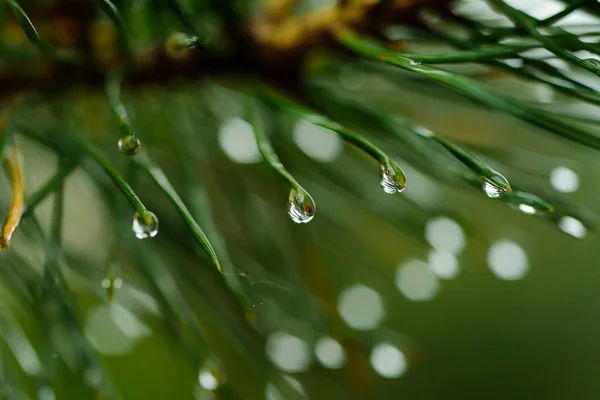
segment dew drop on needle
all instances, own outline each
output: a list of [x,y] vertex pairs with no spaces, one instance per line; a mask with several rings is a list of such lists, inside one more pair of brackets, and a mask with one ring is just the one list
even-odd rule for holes
[[149,211],[144,212],[146,213],[140,213],[136,212],[133,218],[132,229],[138,239],[143,239],[155,237],[158,233],[159,223],[158,219],[155,214]]
[[127,135],[119,139],[118,144],[119,150],[124,154],[128,156],[132,156],[138,153],[141,147],[141,142],[136,136],[132,135]]
[[499,198],[503,196],[506,192],[506,191],[503,187],[498,186],[491,182],[486,180],[484,180],[482,187],[486,195],[490,198]]
[[392,194],[398,193],[402,191],[405,187],[406,179],[404,174],[400,168],[391,161],[385,161],[380,164],[380,185],[385,193]]
[[315,205],[314,201],[308,193],[301,188],[294,187],[290,190],[288,204],[288,213],[292,220],[297,223],[307,223],[313,219],[315,211]]

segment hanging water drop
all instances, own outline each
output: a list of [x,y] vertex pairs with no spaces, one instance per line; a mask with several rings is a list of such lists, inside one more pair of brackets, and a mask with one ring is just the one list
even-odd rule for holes
[[198,377],[198,381],[201,387],[207,390],[212,391],[216,390],[225,383],[226,377],[224,373],[224,369],[222,365],[219,361],[213,359],[209,359],[202,362],[199,372]]
[[158,219],[155,214],[147,210],[143,213],[136,212],[133,218],[132,229],[138,239],[143,239],[155,237],[158,233],[159,225]]
[[181,59],[187,57],[191,52],[191,48],[198,44],[200,39],[194,36],[189,36],[183,33],[177,32],[169,35],[169,36],[165,42],[165,50],[168,55],[173,58],[177,59]]
[[288,213],[292,220],[297,223],[307,223],[313,219],[315,211],[315,204],[309,193],[299,187],[292,187],[289,194],[288,209]]
[[404,174],[400,168],[392,161],[388,160],[380,164],[380,185],[385,193],[392,194],[398,193],[402,191],[405,187],[406,179]]
[[141,147],[141,143],[139,139],[134,135],[127,135],[119,139],[118,144],[120,151],[124,154],[128,156],[133,156],[138,153]]
[[113,277],[108,277],[102,280],[101,285],[105,290],[109,304],[113,302],[116,291],[122,287],[124,281],[120,277],[116,277],[112,276]]
[[506,192],[507,191],[503,188],[487,180],[484,180],[482,187],[486,195],[490,198],[499,198],[503,196]]

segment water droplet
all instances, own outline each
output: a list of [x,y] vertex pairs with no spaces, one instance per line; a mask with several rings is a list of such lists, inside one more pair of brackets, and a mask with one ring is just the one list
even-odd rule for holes
[[503,196],[506,192],[507,191],[503,188],[487,180],[484,180],[482,187],[486,195],[490,198],[499,198]]
[[214,359],[209,359],[202,362],[199,372],[198,377],[198,381],[200,385],[206,390],[213,391],[224,384],[226,380],[226,377],[224,373],[224,368],[222,364],[218,361]]
[[313,199],[306,191],[301,188],[293,187],[290,191],[288,205],[288,213],[292,220],[297,223],[307,223],[313,219],[315,211],[315,204]]
[[404,190],[406,181],[405,175],[402,171],[394,162],[390,161],[385,162],[380,164],[380,185],[385,193],[392,194],[398,193]]
[[165,42],[165,49],[167,54],[172,57],[176,59],[184,58],[190,54],[190,48],[194,46],[198,43],[198,37],[189,36],[183,33],[175,32],[170,35]]
[[119,277],[108,277],[103,279],[101,283],[102,287],[105,289],[108,301],[111,303],[113,302],[116,290],[122,287],[124,281]]
[[594,65],[595,67],[600,68],[600,60],[595,58],[588,58],[584,60]]
[[133,218],[132,229],[138,239],[143,239],[155,237],[158,233],[159,223],[158,219],[155,214],[150,211],[146,210],[145,214],[136,212]]
[[132,135],[127,135],[119,139],[118,144],[120,151],[124,154],[128,156],[132,156],[138,153],[141,147],[141,142],[136,136]]

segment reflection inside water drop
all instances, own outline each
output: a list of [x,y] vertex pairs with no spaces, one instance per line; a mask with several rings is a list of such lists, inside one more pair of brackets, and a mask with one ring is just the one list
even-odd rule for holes
[[290,190],[288,204],[288,213],[292,220],[297,223],[307,223],[313,219],[315,211],[315,203],[309,194],[301,188],[294,187]]
[[490,198],[499,198],[503,196],[506,192],[506,190],[496,185],[489,181],[485,180],[483,183],[482,187],[486,195]]
[[134,215],[132,225],[132,229],[138,239],[143,239],[155,237],[158,233],[159,223],[158,219],[155,214],[150,211],[146,210],[145,214],[136,212]]
[[405,176],[401,169],[391,161],[387,161],[380,164],[380,185],[385,193],[392,194],[398,193],[404,190],[406,181]]

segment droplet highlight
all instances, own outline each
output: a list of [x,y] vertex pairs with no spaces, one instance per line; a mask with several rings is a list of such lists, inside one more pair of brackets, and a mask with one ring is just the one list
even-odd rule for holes
[[132,229],[136,237],[139,239],[154,238],[158,233],[159,227],[159,223],[158,219],[155,214],[147,210],[143,213],[136,212],[133,218]]
[[392,161],[387,161],[380,164],[380,185],[385,193],[392,194],[398,193],[404,190],[406,182],[405,176],[401,169]]
[[315,203],[311,196],[304,189],[297,187],[293,187],[290,191],[288,205],[288,214],[293,221],[297,223],[308,223],[313,219],[315,211]]
[[119,150],[124,154],[128,156],[132,156],[136,155],[139,151],[141,147],[141,142],[136,136],[132,135],[127,135],[119,139],[118,144]]

